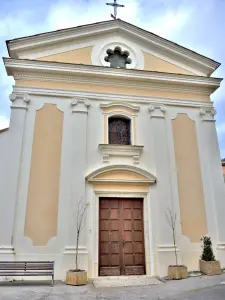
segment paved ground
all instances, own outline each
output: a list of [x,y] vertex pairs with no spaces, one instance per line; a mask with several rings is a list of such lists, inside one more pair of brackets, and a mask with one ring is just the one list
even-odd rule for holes
[[60,282],[56,283],[54,287],[49,286],[49,282],[27,282],[22,283],[18,282],[10,283],[0,283],[0,299],[3,300],[91,300],[95,299],[100,300],[142,300],[146,299],[151,300],[170,300],[174,299],[185,300],[225,300],[225,284],[220,284],[225,281],[225,274],[222,275],[210,277],[202,276],[204,277],[191,278],[179,281],[170,281],[158,285],[137,287],[104,288],[98,289],[94,288],[92,284],[88,284],[87,286],[77,287],[67,286]]
[[224,300],[225,298],[225,286],[216,286],[206,289],[205,289],[180,296],[176,297],[168,298],[165,299],[175,299],[195,300]]

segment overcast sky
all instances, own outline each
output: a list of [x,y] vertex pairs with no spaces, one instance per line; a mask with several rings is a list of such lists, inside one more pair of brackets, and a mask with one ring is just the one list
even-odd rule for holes
[[[153,32],[222,63],[221,67],[212,75],[225,78],[225,0],[120,0],[119,3],[123,4],[127,7],[119,9],[118,17],[133,24]],[[94,22],[106,20],[110,19],[111,7],[105,5],[106,1],[101,0],[0,0],[0,57],[8,55],[5,43],[5,40],[38,33],[48,31]],[[1,59],[0,64],[0,128],[4,128],[8,126],[10,111],[10,105],[8,97],[12,89],[13,80],[7,76]],[[216,120],[217,129],[221,154],[221,158],[225,156],[225,80],[218,92],[215,92],[212,98],[217,111]]]

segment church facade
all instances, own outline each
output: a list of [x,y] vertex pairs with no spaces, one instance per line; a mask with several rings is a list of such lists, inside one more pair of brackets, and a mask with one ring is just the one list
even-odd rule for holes
[[0,210],[0,260],[55,260],[56,279],[64,279],[66,271],[75,267],[77,210],[82,202],[87,208],[79,243],[78,255],[79,268],[87,270],[89,279],[104,276],[137,275],[166,276],[168,265],[175,263],[172,231],[168,222],[168,212],[177,217],[176,228],[176,245],[179,263],[187,265],[189,271],[199,269],[198,263],[201,252],[201,237],[208,234],[212,239],[216,257],[225,268],[225,190],[214,118],[215,111],[209,96],[220,87],[221,79],[210,77],[220,64],[210,59],[121,20],[113,20],[6,41],[10,57],[3,59],[7,74],[15,79],[11,96],[11,116],[9,129],[0,132],[1,167]]

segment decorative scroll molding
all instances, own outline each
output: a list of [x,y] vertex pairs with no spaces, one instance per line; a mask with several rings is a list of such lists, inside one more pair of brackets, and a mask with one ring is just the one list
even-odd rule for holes
[[214,116],[216,115],[216,110],[214,108],[210,107],[201,107],[199,113],[202,120],[203,121],[208,121],[215,122]]
[[28,107],[29,101],[30,103],[31,98],[29,94],[21,94],[17,93],[14,93],[10,94],[9,98],[12,103],[11,108],[14,109],[27,109]]
[[149,110],[151,119],[152,118],[165,118],[165,111],[166,111],[165,107],[162,103],[154,104],[153,103],[149,105]]
[[99,147],[100,150],[103,154],[103,163],[109,163],[110,161],[110,157],[115,156],[121,156],[132,157],[133,159],[133,164],[139,164],[139,159],[144,147],[144,146],[124,145],[104,144],[100,144]]
[[72,112],[73,113],[86,113],[87,115],[88,111],[88,107],[90,106],[90,101],[88,99],[84,98],[79,98],[75,97],[77,98],[73,98],[71,102]]

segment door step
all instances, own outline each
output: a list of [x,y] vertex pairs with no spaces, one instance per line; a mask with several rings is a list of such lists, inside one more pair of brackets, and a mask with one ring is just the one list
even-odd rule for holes
[[145,275],[141,275],[143,276],[114,276],[100,277],[93,279],[93,283],[96,288],[113,287],[132,286],[152,285],[160,284],[163,282],[161,282],[154,277],[152,277]]

